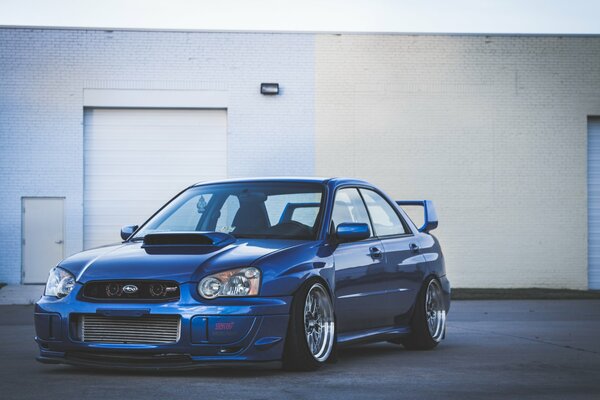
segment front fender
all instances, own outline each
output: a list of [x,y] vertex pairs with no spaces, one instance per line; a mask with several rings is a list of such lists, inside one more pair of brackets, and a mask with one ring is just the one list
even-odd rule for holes
[[327,245],[319,244],[299,246],[270,255],[263,258],[254,265],[261,269],[262,273],[261,296],[269,297],[278,296],[289,296],[294,294],[304,282],[312,278],[320,278],[325,282],[332,293],[334,289],[334,269],[333,258]]

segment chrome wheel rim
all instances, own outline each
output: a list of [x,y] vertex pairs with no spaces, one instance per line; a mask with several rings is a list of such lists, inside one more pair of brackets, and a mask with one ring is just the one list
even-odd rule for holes
[[304,309],[304,330],[308,348],[315,360],[322,362],[326,360],[330,354],[333,347],[334,335],[334,315],[331,300],[326,290],[322,284],[316,283],[309,290],[306,297]]
[[436,280],[431,280],[427,288],[425,306],[428,329],[432,339],[437,342],[441,340],[444,334],[446,318],[446,313],[444,305],[443,297],[441,288]]

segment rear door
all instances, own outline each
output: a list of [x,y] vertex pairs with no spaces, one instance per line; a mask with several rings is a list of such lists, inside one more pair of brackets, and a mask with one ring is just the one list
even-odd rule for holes
[[408,226],[390,203],[382,196],[374,190],[360,188],[360,192],[366,204],[373,227],[374,233],[381,241],[385,255],[384,264],[384,278],[381,282],[381,290],[386,291],[382,296],[382,306],[388,317],[386,325],[397,325],[405,319],[410,311],[420,287],[423,277],[417,265],[423,261],[418,244],[418,237],[412,234]]

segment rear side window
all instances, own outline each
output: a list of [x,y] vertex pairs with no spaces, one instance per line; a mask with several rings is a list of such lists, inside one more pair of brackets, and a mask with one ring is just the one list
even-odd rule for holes
[[332,222],[334,231],[336,230],[338,225],[342,223],[364,223],[368,224],[373,236],[373,232],[365,206],[356,188],[346,188],[338,190],[336,194],[332,216]]
[[385,236],[398,235],[407,233],[397,213],[385,199],[377,193],[371,190],[365,189],[359,189],[365,201],[373,224],[375,235],[380,236]]

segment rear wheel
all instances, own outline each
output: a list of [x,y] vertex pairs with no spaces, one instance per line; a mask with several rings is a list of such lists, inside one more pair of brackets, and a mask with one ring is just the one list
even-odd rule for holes
[[445,335],[446,323],[446,311],[443,292],[440,284],[436,278],[429,278],[424,284],[418,296],[415,310],[411,324],[411,333],[407,338],[403,338],[400,342],[408,349],[415,350],[427,350],[432,349],[438,345]]
[[302,287],[295,295],[292,304],[292,308],[287,336],[283,361],[284,370],[308,371],[317,369],[327,361],[332,353],[335,341],[335,325],[333,305],[327,289],[320,281],[312,281]]

